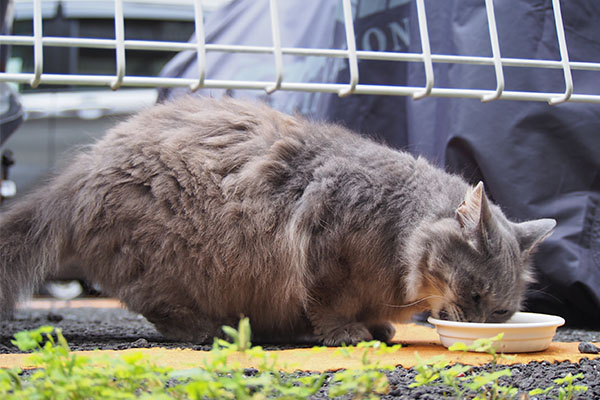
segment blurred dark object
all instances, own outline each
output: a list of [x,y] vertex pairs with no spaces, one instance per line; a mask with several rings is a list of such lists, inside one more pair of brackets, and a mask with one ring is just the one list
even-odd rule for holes
[[2,153],[0,163],[0,204],[2,204],[5,198],[12,197],[16,194],[16,187],[15,183],[9,180],[9,167],[14,164],[14,160],[12,152],[9,150],[4,150]]
[[4,180],[8,179],[8,171],[10,167],[14,164],[14,160],[12,151],[8,150],[2,151],[0,167],[1,171],[0,177],[3,181]]
[[600,348],[599,348],[592,343],[586,342],[580,342],[578,346],[578,350],[582,353],[589,354],[597,354],[600,352]]
[[[12,13],[13,1],[11,0],[0,0],[0,35],[6,35],[10,34],[12,27],[13,17]],[[6,64],[8,60],[8,50],[9,46],[5,44],[0,44],[0,71],[4,72]]]
[[[0,82],[0,149],[4,143],[17,129],[23,121],[23,110],[18,98],[18,96],[6,82]],[[2,204],[4,198],[14,196],[16,192],[16,186],[13,182],[8,180],[8,175],[9,167],[15,163],[11,150],[5,150],[2,154],[1,158],[0,193],[0,204]],[[13,0],[0,0],[0,34],[5,35],[10,34],[12,27],[13,16],[12,12]],[[0,47],[0,71],[5,73],[10,50],[9,46],[2,44]]]
[[[23,111],[17,95],[8,84],[4,82],[0,82],[0,145],[1,147],[11,134],[19,127],[23,120]],[[5,35],[11,34],[13,18],[12,8],[13,4],[12,0],[0,0],[0,34]],[[0,71],[5,73],[10,51],[10,46],[1,43],[0,48]]]
[[23,121],[23,111],[17,95],[8,84],[4,82],[0,82],[0,146],[2,146],[6,140],[10,137],[12,133],[16,131]]

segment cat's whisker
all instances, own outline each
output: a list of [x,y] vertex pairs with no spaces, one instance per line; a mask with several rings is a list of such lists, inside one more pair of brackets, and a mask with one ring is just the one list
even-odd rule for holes
[[561,304],[564,304],[564,301],[558,297],[547,291],[546,292],[547,286],[546,288],[538,289],[527,289],[526,294],[527,292],[527,298],[529,298],[531,293],[537,293],[541,294],[546,297],[550,298],[556,301]]
[[462,313],[458,307],[454,305],[451,305],[450,308],[450,314],[453,320],[456,321],[460,321],[464,319],[463,317],[462,319]]
[[400,305],[396,305],[392,304],[383,303],[381,304],[388,307],[401,308],[405,308],[413,306],[418,304],[426,300],[433,298],[442,298],[443,300],[443,297],[438,295],[431,295],[422,298],[410,303]]
[[423,274],[424,277],[427,282],[436,289],[439,290],[440,288],[437,280],[433,279],[429,274]]
[[[444,293],[444,290],[440,287],[439,282],[428,275],[424,275],[425,278],[430,285],[439,293]],[[444,296],[437,296],[442,298]]]

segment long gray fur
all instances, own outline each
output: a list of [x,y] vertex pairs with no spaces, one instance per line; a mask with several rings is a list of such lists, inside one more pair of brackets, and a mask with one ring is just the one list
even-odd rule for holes
[[188,97],[143,111],[110,131],[104,138],[77,156],[70,166],[44,186],[0,214],[0,307],[7,317],[17,302],[67,259],[77,259],[90,280],[99,284],[104,292],[120,299],[129,308],[144,315],[167,337],[204,342],[221,333],[220,326],[234,323],[242,315],[249,316],[256,340],[287,342],[311,339],[331,346],[375,338],[388,341],[395,333],[390,323],[408,320],[413,313],[429,309],[437,316],[456,320],[504,321],[520,308],[527,282],[531,281],[530,253],[552,230],[556,222],[546,219],[516,224],[507,220],[498,207],[488,202],[481,184],[474,188],[459,177],[445,173],[424,160],[367,140],[341,127],[284,115],[258,103]]

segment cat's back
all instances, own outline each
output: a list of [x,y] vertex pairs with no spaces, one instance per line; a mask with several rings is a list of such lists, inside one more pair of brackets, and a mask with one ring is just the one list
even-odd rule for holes
[[[111,129],[104,138],[92,148],[91,155],[98,157],[98,164],[107,165],[107,161],[116,165],[121,161],[124,167],[130,166],[136,168],[143,164],[146,168],[176,168],[184,162],[191,173],[197,173],[201,170],[224,176],[237,170],[252,159],[263,156],[270,151],[279,151],[281,156],[286,157],[285,151],[297,150],[300,145],[306,148],[313,146],[327,147],[324,142],[318,143],[325,137],[319,129],[307,129],[307,121],[275,111],[263,103],[224,98],[220,99],[187,96],[167,103],[154,106],[135,115]],[[272,148],[273,143],[286,141],[296,145],[294,149],[290,148]]]
[[196,151],[222,154],[230,148],[242,143],[246,143],[260,136],[266,142],[275,139],[275,135],[294,123],[294,119],[277,112],[260,103],[239,101],[230,98],[218,99],[187,96],[170,102],[153,106],[135,115],[112,129],[108,133],[96,146],[96,151],[105,151],[126,152],[130,155],[135,153],[160,154],[165,160],[170,152],[177,153],[177,157],[188,152]]
[[[398,157],[385,147],[374,144],[339,126],[312,122],[300,117],[290,116],[274,110],[263,103],[226,98],[218,99],[188,96],[144,110],[110,130],[106,136],[95,145],[89,153],[95,168],[115,167],[141,179],[148,179],[162,171],[177,176],[185,181],[185,175],[194,176],[208,175],[219,180],[233,174],[254,172],[270,174],[269,167],[279,163],[288,164],[300,174],[304,170],[317,168],[324,160],[333,158],[346,159],[354,165],[380,161]],[[412,158],[406,156],[408,162]]]
[[188,96],[163,104],[157,105],[137,114],[114,128],[85,155],[85,162],[92,175],[110,176],[113,181],[132,182],[161,189],[161,182],[167,181],[164,196],[173,195],[172,190],[186,191],[192,196],[214,194],[217,198],[232,191],[249,194],[272,192],[289,192],[300,193],[310,182],[336,180],[341,185],[367,179],[369,186],[403,188],[407,194],[414,193],[425,181],[445,187],[447,177],[426,162],[363,137],[335,124],[315,122],[301,117],[287,115],[273,109],[264,103],[224,98],[218,99]]

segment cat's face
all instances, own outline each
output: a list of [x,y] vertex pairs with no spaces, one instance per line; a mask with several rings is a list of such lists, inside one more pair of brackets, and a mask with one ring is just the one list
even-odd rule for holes
[[497,207],[489,205],[480,184],[473,190],[468,192],[464,202],[457,209],[455,219],[442,220],[431,230],[433,237],[429,242],[425,258],[426,265],[424,278],[427,282],[432,297],[430,301],[433,316],[442,319],[473,322],[504,322],[520,309],[528,283],[533,281],[529,266],[531,253],[538,243],[551,233],[555,225],[555,220],[545,219],[516,224],[508,221]]
[[495,255],[480,251],[465,241],[461,235],[451,235],[443,240],[438,241],[433,244],[427,266],[431,272],[429,279],[434,286],[434,291],[439,297],[431,299],[433,317],[448,320],[478,322],[504,322],[520,309],[526,287],[530,277],[527,266],[518,249],[516,239],[502,244],[502,248],[498,248]]

